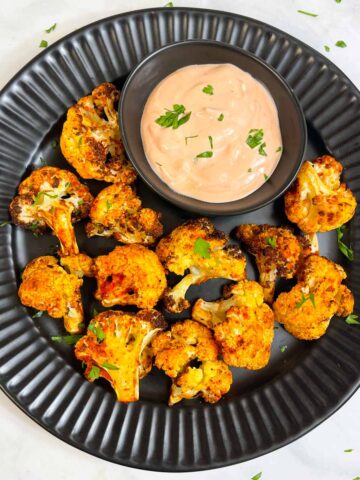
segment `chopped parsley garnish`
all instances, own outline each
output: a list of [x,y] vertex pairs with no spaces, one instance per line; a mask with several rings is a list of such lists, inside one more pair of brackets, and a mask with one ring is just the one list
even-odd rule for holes
[[33,234],[34,236],[38,236],[38,233],[37,235],[36,231],[39,225],[39,222],[37,221],[35,221],[30,224],[29,228]]
[[194,244],[194,252],[203,258],[210,258],[210,243],[205,240],[201,238],[197,238]]
[[327,45],[325,45],[324,48],[326,52],[329,52],[330,51],[330,47]]
[[266,144],[267,143],[262,143],[259,148],[259,154],[263,156],[267,156],[267,154],[265,150]]
[[208,136],[209,141],[211,150],[213,150],[213,140],[212,136]]
[[343,48],[347,47],[347,43],[346,45],[345,41],[341,40],[338,40],[335,45],[338,47]]
[[259,480],[261,478],[262,474],[262,472],[260,472],[258,473],[251,478],[251,480]]
[[57,25],[57,23],[54,23],[52,26],[45,30],[46,33],[50,33],[55,30],[55,29]]
[[341,3],[342,0],[335,0],[336,3]]
[[266,182],[269,178],[269,176],[268,175],[264,173],[264,178]]
[[223,121],[224,117],[224,115],[222,112],[217,119],[219,121]]
[[99,312],[97,310],[94,306],[91,313],[92,317],[93,317],[97,316]]
[[99,378],[100,374],[100,368],[96,366],[92,366],[92,367],[88,375],[88,378],[91,379],[95,379]]
[[71,187],[71,181],[70,183],[69,181],[65,183],[65,188],[66,190]]
[[52,205],[50,211],[51,215],[53,215],[55,211],[55,207],[53,206]]
[[52,195],[47,192],[43,191],[40,191],[34,198],[33,205],[38,205],[42,203],[44,198],[44,196],[46,196],[53,199],[56,198],[58,198],[58,195]]
[[203,152],[202,152],[197,155],[196,154],[196,158],[211,158],[213,156],[213,152],[211,151],[205,151]]
[[185,113],[185,105],[175,104],[173,106],[173,110],[165,109],[166,113],[157,118],[155,122],[162,127],[167,128],[171,128],[176,129],[180,126],[187,122],[190,118],[192,112]]
[[282,146],[280,146],[276,149],[276,153],[279,152],[283,151],[282,150]]
[[46,48],[48,46],[48,42],[45,40],[41,40],[40,45],[39,43],[39,48]]
[[273,248],[276,248],[277,244],[276,239],[275,237],[267,237],[266,239],[266,243]]
[[41,157],[40,156],[40,161],[43,166],[47,166],[48,164],[46,160],[45,160]]
[[263,156],[267,156],[267,154],[265,150],[266,144],[267,143],[263,142],[264,133],[263,129],[251,129],[248,134],[248,136],[246,140],[247,145],[251,148],[253,149],[259,147],[259,154]]
[[106,200],[106,210],[109,211],[112,207],[112,203],[108,200]]
[[352,449],[345,449],[344,451],[345,453],[349,453],[355,451]]
[[248,171],[250,174],[252,172],[252,168],[248,168],[247,172]]
[[314,308],[315,308],[315,298],[313,293],[310,293],[308,297],[305,297],[302,291],[301,294],[301,299],[295,306],[296,310],[297,309],[301,308],[306,301],[310,300]]
[[33,316],[32,314],[32,318],[39,318],[43,315],[44,311],[40,311],[36,312]]
[[246,140],[247,145],[252,149],[257,147],[262,144],[263,139],[264,135],[263,129],[251,129]]
[[280,348],[281,353],[284,353],[286,351],[287,347],[287,345],[282,345]]
[[99,341],[100,341],[104,340],[106,336],[104,331],[102,330],[101,326],[93,324],[91,324],[88,326],[88,330],[94,333]]
[[10,224],[11,222],[9,221],[5,221],[0,223],[0,228],[2,228]]
[[52,149],[56,149],[59,143],[58,140],[54,139],[51,141],[51,145]]
[[343,226],[336,228],[337,236],[338,247],[341,253],[351,261],[355,260],[354,259],[354,253],[352,249],[345,244],[342,240],[346,226],[342,225]]
[[214,89],[212,85],[209,84],[203,88],[202,91],[204,93],[209,95],[213,95],[214,93]]
[[173,2],[169,2],[163,7],[167,7],[170,8],[174,7],[174,6]]
[[196,138],[200,135],[192,135],[194,136],[189,136],[185,137],[185,143],[187,146],[187,140],[189,139]]
[[303,14],[313,17],[317,17],[319,15],[317,14],[312,13],[302,10],[297,10],[297,12]]
[[356,325],[360,324],[360,322],[357,320],[358,316],[359,315],[351,314],[346,317],[345,322],[349,325]]
[[102,363],[104,364],[101,364],[102,367],[110,370],[119,370],[119,367],[116,366],[106,362]]
[[56,336],[52,336],[51,339],[52,341],[60,343],[61,342],[63,342],[67,344],[68,345],[73,345],[77,343],[83,335],[77,334],[79,335],[72,335]]

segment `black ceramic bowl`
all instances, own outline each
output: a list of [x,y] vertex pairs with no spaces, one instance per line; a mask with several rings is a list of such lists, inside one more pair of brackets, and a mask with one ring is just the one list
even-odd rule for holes
[[[143,180],[156,192],[170,202],[184,209],[207,215],[226,215],[244,213],[257,209],[273,201],[287,189],[295,177],[300,167],[306,146],[307,134],[305,119],[301,108],[293,91],[280,75],[263,61],[242,49],[215,41],[185,41],[166,46],[149,55],[136,66],[129,76],[122,91],[119,112],[123,141],[130,160]],[[264,185],[249,196],[235,201],[223,203],[210,203],[187,197],[176,192],[160,179],[150,166],[144,152],[141,138],[140,125],[144,106],[150,94],[156,85],[169,74],[182,67],[195,64],[210,64],[213,63],[231,63],[250,73],[253,77],[264,84],[272,95],[278,110],[283,143],[283,154],[274,172]]]

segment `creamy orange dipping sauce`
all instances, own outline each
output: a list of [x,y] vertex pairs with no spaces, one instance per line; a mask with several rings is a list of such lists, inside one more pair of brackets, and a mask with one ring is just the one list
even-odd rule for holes
[[209,64],[207,65],[194,65],[179,69],[161,81],[151,93],[146,103],[141,122],[141,133],[145,154],[151,166],[158,176],[175,191],[189,197],[212,203],[233,201],[247,196],[263,185],[273,172],[281,156],[282,142],[277,110],[272,97],[266,88],[246,72],[231,64]]

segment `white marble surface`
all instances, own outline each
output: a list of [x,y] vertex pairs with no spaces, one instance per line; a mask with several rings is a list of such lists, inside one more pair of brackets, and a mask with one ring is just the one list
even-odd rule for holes
[[[336,413],[327,421],[301,439],[275,452],[243,464],[206,472],[182,474],[182,478],[211,480],[225,475],[228,479],[245,480],[262,471],[264,480],[314,480],[351,480],[360,475],[360,390]],[[66,480],[74,478],[78,480],[164,480],[173,475],[141,471],[111,464],[81,452],[53,437],[27,417],[1,393],[0,398],[0,478],[6,480]],[[360,47],[360,0],[343,0],[339,4],[334,0],[203,0],[175,0],[176,5],[221,9],[243,14],[262,20],[288,32],[324,53],[324,44],[331,46],[331,51],[327,54],[360,88],[360,65],[358,51]],[[77,28],[100,18],[132,9],[163,6],[167,0],[145,0],[128,2],[116,0],[0,0],[0,57],[2,61],[0,72],[0,89],[28,61],[40,51],[38,46],[41,39],[45,38],[51,43]],[[297,13],[298,8],[320,14],[316,19]],[[48,36],[42,32],[57,21],[57,29]],[[336,40],[344,40],[349,47],[341,49],[334,46]],[[344,449],[355,449],[350,453],[345,453]]]

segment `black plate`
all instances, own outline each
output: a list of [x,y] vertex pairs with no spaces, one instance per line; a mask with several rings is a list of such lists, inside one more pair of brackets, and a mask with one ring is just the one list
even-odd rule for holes
[[[313,428],[336,410],[354,393],[360,382],[360,328],[348,326],[342,319],[333,319],[327,334],[317,342],[298,342],[281,328],[277,329],[270,364],[261,371],[234,370],[234,382],[230,393],[216,405],[207,405],[198,400],[184,402],[171,408],[166,405],[170,381],[155,369],[141,384],[141,401],[128,405],[118,403],[106,382],[98,381],[93,385],[86,382],[70,347],[52,343],[49,336],[63,333],[62,321],[45,317],[32,320],[30,312],[19,304],[17,292],[21,270],[30,259],[50,252],[57,241],[49,235],[34,239],[30,232],[8,226],[0,230],[0,380],[3,391],[27,414],[54,435],[85,451],[114,462],[138,468],[171,471],[185,471],[215,468],[256,457],[288,443]],[[299,98],[308,122],[307,158],[330,151],[346,166],[344,178],[357,196],[360,188],[360,166],[358,162],[360,145],[360,94],[342,72],[320,54],[285,33],[257,21],[227,13],[194,9],[170,8],[134,12],[105,19],[77,31],[48,48],[27,65],[4,89],[0,101],[0,219],[8,218],[7,207],[21,179],[33,168],[41,165],[41,158],[51,164],[67,167],[58,148],[52,149],[51,142],[59,137],[67,108],[104,79],[121,86],[129,70],[151,51],[165,44],[189,38],[213,39],[241,46],[267,61],[290,83]],[[359,259],[360,216],[356,214],[345,240],[354,244],[356,261],[347,265],[337,250],[335,232],[320,235],[321,253],[344,265],[348,273],[348,283],[359,301]],[[216,226],[229,232],[236,224],[248,222],[284,224],[282,199],[259,210],[239,217],[215,217]],[[139,181],[139,191],[145,205],[162,211],[167,232],[187,218],[188,214],[168,204]],[[93,255],[109,252],[116,243],[102,238],[85,239],[82,226],[78,224],[77,232],[81,249]],[[218,297],[221,282],[213,281],[191,290],[191,299],[201,295],[208,299]],[[83,291],[88,319],[94,302],[89,294],[94,285],[88,281]],[[99,183],[88,182],[94,193],[102,187]],[[249,276],[255,276],[249,259]],[[280,345],[288,345],[287,350],[281,354]]]

